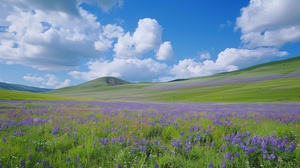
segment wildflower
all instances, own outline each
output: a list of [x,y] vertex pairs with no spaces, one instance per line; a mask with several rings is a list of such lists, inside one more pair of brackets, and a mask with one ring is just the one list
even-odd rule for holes
[[32,155],[31,153],[28,157],[28,160],[32,160]]
[[222,147],[221,151],[224,152],[225,151],[225,147],[223,143],[222,146]]
[[53,166],[51,165],[49,165],[49,168],[53,168]]
[[293,142],[291,142],[289,146],[289,151],[292,152],[296,149],[296,144]]
[[224,156],[224,158],[230,159],[232,156],[232,154],[230,153],[226,153]]
[[21,160],[20,165],[21,167],[25,167],[25,161],[23,160]]
[[71,158],[67,158],[67,162],[71,162]]
[[154,168],[159,168],[159,167],[158,163],[155,163]]
[[3,168],[1,167],[3,166],[1,162],[0,164],[0,168]]
[[57,135],[59,132],[59,127],[55,127],[57,128],[53,128],[51,132],[52,134]]
[[211,161],[208,167],[209,168],[213,168],[214,167],[212,162]]
[[267,159],[270,160],[274,160],[275,159],[275,155],[273,154],[270,155],[270,157],[269,155]]
[[223,160],[221,166],[222,168],[226,168],[226,162],[227,161]]

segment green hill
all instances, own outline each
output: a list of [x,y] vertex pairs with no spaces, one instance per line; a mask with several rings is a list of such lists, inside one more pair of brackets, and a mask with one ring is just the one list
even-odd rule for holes
[[50,89],[40,88],[27,86],[23,85],[16,84],[12,84],[0,82],[0,89],[7,90],[23,91],[38,93],[39,92],[46,92],[52,90]]
[[132,83],[113,77],[105,77],[96,79],[79,85],[63,88],[40,94],[28,94],[24,92],[0,92],[0,99],[8,95],[9,99],[40,99],[52,99],[90,99],[105,101],[140,101],[189,102],[283,102],[300,102],[300,56],[288,59],[263,64],[232,72],[221,73],[210,76],[186,79],[179,79],[168,82],[154,83],[148,82],[136,83]]
[[[221,73],[210,76],[186,79],[179,79],[168,82],[156,83],[135,83],[133,84],[116,78],[101,78],[79,85],[48,92],[51,94],[55,94],[68,96],[92,98],[92,99],[110,101],[176,101],[199,102],[247,102],[270,101],[300,101],[300,57],[295,57],[289,59],[267,63],[232,72]],[[106,82],[112,79],[116,82]]]
[[74,86],[67,87],[55,90],[54,90],[50,93],[69,93],[67,92],[74,93],[82,93],[82,92],[86,93],[93,92],[97,92],[102,91],[107,89],[107,87],[110,87],[123,85],[132,84],[132,83],[113,77],[103,77],[85,83]]

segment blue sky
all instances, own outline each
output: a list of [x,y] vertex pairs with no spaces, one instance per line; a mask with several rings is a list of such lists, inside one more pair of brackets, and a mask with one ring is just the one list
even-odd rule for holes
[[129,0],[71,0],[67,1],[55,0],[50,1],[30,0],[2,0],[0,8],[0,81],[47,88],[57,88],[74,85],[105,76],[113,76],[133,82],[145,81],[158,82],[181,78],[187,78],[205,76],[221,72],[231,71],[270,61],[284,59],[300,55],[300,12],[297,8],[300,4],[300,0],[233,0],[225,1],[219,0],[189,1]]

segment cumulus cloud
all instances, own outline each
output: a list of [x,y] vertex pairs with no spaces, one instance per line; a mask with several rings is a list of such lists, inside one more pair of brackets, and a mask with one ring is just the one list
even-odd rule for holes
[[114,41],[114,39],[121,37],[124,33],[123,33],[124,31],[122,27],[115,25],[114,25],[109,24],[102,27],[103,31],[99,36],[99,40],[94,43],[94,46],[96,50],[103,51],[107,51],[111,48]]
[[119,37],[117,42],[114,46],[115,57],[120,58],[134,58],[139,56],[149,51],[152,51],[157,52],[161,46],[163,47],[159,54],[160,55],[159,59],[162,59],[164,57],[169,57],[173,54],[171,53],[167,53],[166,50],[170,51],[169,52],[173,51],[170,42],[166,42],[162,44],[161,45],[162,33],[162,28],[155,19],[147,18],[143,18],[145,19],[140,19],[138,23],[138,26],[135,31],[132,35],[128,32],[123,35],[124,36]]
[[202,52],[198,53],[200,54],[200,60],[207,60],[211,58],[211,56],[209,52],[207,51]]
[[97,38],[100,25],[96,20],[96,18],[92,15],[83,10],[79,10],[82,19],[72,19],[70,16],[63,13],[58,13],[54,12],[50,14],[40,10],[29,11],[25,11],[19,8],[15,8],[13,13],[7,16],[6,20],[10,23],[5,32],[0,32],[0,60],[1,60],[7,63],[15,63],[30,66],[42,70],[57,70],[74,68],[78,66],[81,58],[91,58],[103,55],[103,52],[96,51],[92,45]]
[[115,58],[111,61],[105,60],[96,60],[88,62],[87,65],[89,70],[85,72],[79,71],[72,71],[68,74],[75,79],[92,80],[100,77],[111,76],[118,77],[126,80],[133,81],[149,81],[149,79],[156,79],[167,74],[168,68],[166,64],[158,62],[150,58],[141,60],[136,58],[128,59]]
[[28,74],[23,77],[24,80],[28,81],[37,85],[39,85],[39,87],[49,87],[60,88],[70,86],[71,82],[71,80],[69,79],[65,79],[64,81],[60,81],[59,78],[52,74],[47,74],[43,76],[32,75]]
[[171,43],[172,42],[167,41],[160,45],[159,49],[156,54],[157,58],[157,60],[171,60],[173,57],[173,49]]
[[280,51],[279,52],[277,48],[264,48],[248,49],[244,49],[228,48],[223,51],[219,53],[216,63],[217,64],[224,66],[233,65],[242,68],[248,67],[257,64],[262,63],[268,60],[269,59],[276,57],[282,57],[288,55],[288,52],[284,51]]
[[279,47],[285,44],[290,42],[294,42],[300,40],[300,11],[298,8],[300,5],[300,1],[296,0],[251,0],[249,5],[241,9],[241,16],[237,18],[236,23],[235,29],[241,29],[242,34],[241,39],[245,46],[251,48],[261,46],[268,46]]
[[103,10],[106,12],[107,12],[112,8],[116,6],[118,7],[122,7],[124,2],[122,1],[124,0],[82,0],[80,1],[84,1],[91,4],[96,4],[94,3],[98,4],[98,7],[99,5],[102,9]]

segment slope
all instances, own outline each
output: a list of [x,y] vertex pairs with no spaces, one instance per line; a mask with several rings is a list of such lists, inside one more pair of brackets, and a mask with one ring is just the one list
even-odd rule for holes
[[119,79],[114,77],[103,77],[85,83],[74,86],[67,87],[55,90],[54,89],[51,93],[57,94],[62,93],[85,93],[102,91],[107,89],[107,87],[119,86],[122,85],[131,84],[131,83],[124,80]]
[[63,95],[85,97],[101,100],[110,101],[165,101],[212,102],[246,102],[269,101],[300,101],[300,56],[285,60],[267,63],[236,71],[217,74],[211,76],[181,80],[176,80],[171,82],[157,83],[141,83],[126,85],[121,85],[110,87],[95,88],[88,86],[81,90],[78,86],[76,91],[72,90],[64,90],[61,92],[49,92],[52,93],[57,93]]
[[16,84],[12,84],[0,82],[0,89],[7,90],[23,91],[38,93],[39,92],[46,92],[51,90],[52,89],[48,89],[35,87],[28,86]]

